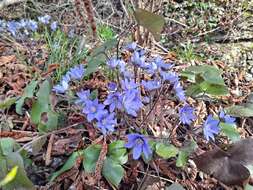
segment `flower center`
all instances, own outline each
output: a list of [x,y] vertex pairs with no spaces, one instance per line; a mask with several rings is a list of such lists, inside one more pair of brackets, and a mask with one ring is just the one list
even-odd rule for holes
[[91,109],[91,112],[94,112],[92,113],[96,112],[96,108],[97,107],[93,106],[89,109]]
[[139,138],[139,139],[136,140],[136,144],[143,144],[143,140]]

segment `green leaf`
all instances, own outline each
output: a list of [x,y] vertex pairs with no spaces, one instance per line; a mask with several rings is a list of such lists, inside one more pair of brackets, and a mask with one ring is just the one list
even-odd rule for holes
[[157,143],[156,146],[156,153],[163,158],[166,159],[173,157],[175,157],[178,153],[178,149],[174,146],[170,144],[171,145],[166,145],[162,143]]
[[9,173],[5,176],[3,180],[0,181],[0,187],[2,187],[6,185],[12,181],[13,181],[13,180],[16,176],[18,170],[18,166],[16,166],[12,168]]
[[105,42],[100,46],[94,49],[92,53],[91,54],[92,59],[96,57],[100,54],[106,53],[108,51],[114,48],[116,48],[116,46],[118,42],[116,38],[114,38],[109,40],[108,40]]
[[90,173],[95,172],[96,164],[96,163],[98,160],[99,156],[102,146],[99,144],[93,144],[95,145],[91,145],[84,150],[83,155],[83,166],[85,170],[85,172]]
[[178,157],[176,162],[176,166],[178,167],[182,167],[186,165],[185,164],[187,163],[188,156],[197,148],[197,146],[196,142],[192,140],[189,144],[188,142],[188,145],[186,145],[182,148],[181,149],[179,152]]
[[202,91],[203,92],[204,92],[210,95],[217,96],[221,96],[228,95],[228,90],[226,86],[222,85],[212,84],[208,82],[205,81],[199,84],[199,85]]
[[223,72],[219,69],[214,66],[206,65],[200,65],[196,66],[190,66],[185,69],[184,72],[186,72],[194,74],[202,74],[207,72],[210,73],[216,73],[216,75],[221,75]]
[[48,80],[45,80],[40,87],[40,88],[36,95],[37,95],[37,101],[32,105],[31,116],[32,122],[36,124],[40,123],[41,118],[41,114],[49,111],[50,97],[51,86],[50,85]]
[[[15,189],[19,190],[23,189],[30,190],[35,190],[35,188],[32,183],[27,176],[25,171],[24,166],[23,160],[20,154],[16,152],[11,152],[5,157],[0,157],[0,160],[2,160],[3,159],[6,161],[4,162],[3,162],[0,161],[0,167],[1,169],[2,167],[6,169],[8,168],[12,168],[16,166],[18,166],[18,169],[15,178],[3,187],[3,190],[11,190]],[[6,171],[5,170],[3,174],[2,171],[0,174],[0,178],[2,178],[2,175],[6,175],[9,173]],[[1,164],[5,163],[5,166],[1,165]]]
[[54,172],[50,178],[50,182],[51,182],[60,175],[65,172],[69,170],[75,165],[76,161],[76,159],[80,156],[82,156],[83,152],[84,151],[76,151],[78,152],[73,152],[66,162],[65,163],[61,169],[56,172]]
[[148,11],[143,9],[137,8],[134,12],[134,14],[135,18],[139,25],[143,26],[145,28],[150,32],[151,32],[157,42],[158,41],[160,40],[160,35],[163,29],[165,22],[165,21],[164,17],[161,16]]
[[16,102],[16,112],[21,115],[22,115],[22,107],[26,98],[32,98],[36,87],[38,82],[33,80],[34,81],[32,81],[25,87],[24,92],[21,98],[17,101]]
[[221,122],[219,126],[221,127],[221,131],[233,142],[240,140],[240,135],[238,131],[237,130],[236,126],[232,124],[228,124],[223,122]]
[[126,163],[128,159],[127,151],[125,147],[124,148],[125,142],[121,140],[117,140],[119,141],[115,141],[110,144],[108,149],[108,153],[107,153],[109,157],[120,164],[121,164],[121,165]]
[[124,174],[124,170],[122,166],[115,161],[109,158],[106,158],[106,159],[103,166],[102,173],[103,175],[109,183],[116,187],[119,185],[122,179]]
[[248,106],[235,105],[230,107],[229,107],[225,109],[227,114],[228,114],[235,117],[253,117],[253,108],[252,108]]
[[17,98],[15,97],[11,98],[8,98],[3,101],[0,102],[0,109],[7,109],[8,108],[16,102]]
[[32,151],[33,155],[36,155],[38,152],[39,154],[39,152],[42,148],[46,142],[47,141],[47,137],[46,136],[42,136],[40,137],[33,142],[32,145]]
[[180,184],[176,182],[170,185],[170,186],[165,188],[165,190],[185,190],[183,186]]
[[1,153],[6,156],[7,155],[12,152],[16,150],[20,147],[19,145],[14,139],[10,138],[4,138],[0,139],[0,151],[1,149],[0,153]]
[[246,187],[245,185],[244,190],[253,190],[253,186],[248,184],[246,184]]
[[193,84],[189,86],[186,91],[186,95],[188,96],[195,97],[204,92],[202,91],[201,87],[197,84]]

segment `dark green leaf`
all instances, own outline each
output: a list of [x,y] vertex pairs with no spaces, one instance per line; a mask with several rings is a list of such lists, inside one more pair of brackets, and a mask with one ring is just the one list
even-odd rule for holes
[[160,40],[160,35],[163,29],[165,22],[165,21],[164,17],[161,16],[148,11],[143,9],[138,8],[138,9],[135,10],[134,13],[135,18],[139,25],[143,26],[144,28],[148,29],[149,32],[151,32],[157,42],[158,41]]
[[71,169],[75,164],[76,163],[76,159],[80,156],[82,156],[83,152],[84,151],[76,151],[78,152],[73,152],[71,156],[68,159],[60,170],[56,172],[54,172],[50,178],[50,180],[51,182],[60,175],[65,172]]
[[24,90],[24,92],[22,96],[16,103],[16,112],[21,115],[22,113],[22,107],[26,98],[32,98],[36,87],[37,85],[37,81],[33,81],[35,80],[32,81],[28,84]]
[[106,159],[103,166],[102,173],[103,175],[109,183],[116,187],[119,185],[122,179],[124,174],[124,170],[122,166],[113,160],[109,158],[106,158]]
[[166,145],[162,143],[157,143],[156,146],[156,153],[163,158],[166,159],[173,157],[175,157],[178,153],[178,149],[174,146],[170,144],[171,145]]
[[5,100],[0,102],[0,109],[7,109],[8,108],[16,102],[17,98],[13,97],[14,98],[8,98]]
[[85,170],[85,172],[90,173],[94,172],[95,171],[96,163],[98,160],[99,156],[102,146],[98,144],[94,144],[96,145],[91,145],[84,150],[83,155],[83,166]]
[[231,124],[227,124],[222,122],[220,124],[221,130],[228,138],[234,142],[240,140],[240,135],[236,128],[236,126]]
[[204,92],[202,90],[198,84],[193,84],[189,86],[186,91],[186,95],[188,96],[195,97],[200,94]]

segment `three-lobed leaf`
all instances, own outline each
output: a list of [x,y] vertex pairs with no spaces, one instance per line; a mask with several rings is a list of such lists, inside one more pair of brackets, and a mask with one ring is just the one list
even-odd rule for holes
[[167,145],[162,143],[157,143],[156,146],[156,153],[163,158],[166,159],[173,157],[175,157],[178,153],[179,152],[177,148],[174,146],[170,144],[171,145]]
[[102,146],[98,144],[93,144],[95,145],[91,145],[84,150],[83,153],[83,167],[85,171],[85,172],[90,173],[95,172],[96,164],[98,160]]

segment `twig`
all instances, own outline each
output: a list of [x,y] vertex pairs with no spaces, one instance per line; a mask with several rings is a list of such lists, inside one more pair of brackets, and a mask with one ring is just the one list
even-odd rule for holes
[[52,134],[50,137],[47,149],[45,160],[45,165],[48,166],[50,164],[51,160],[51,156],[52,148],[54,140],[55,134]]

